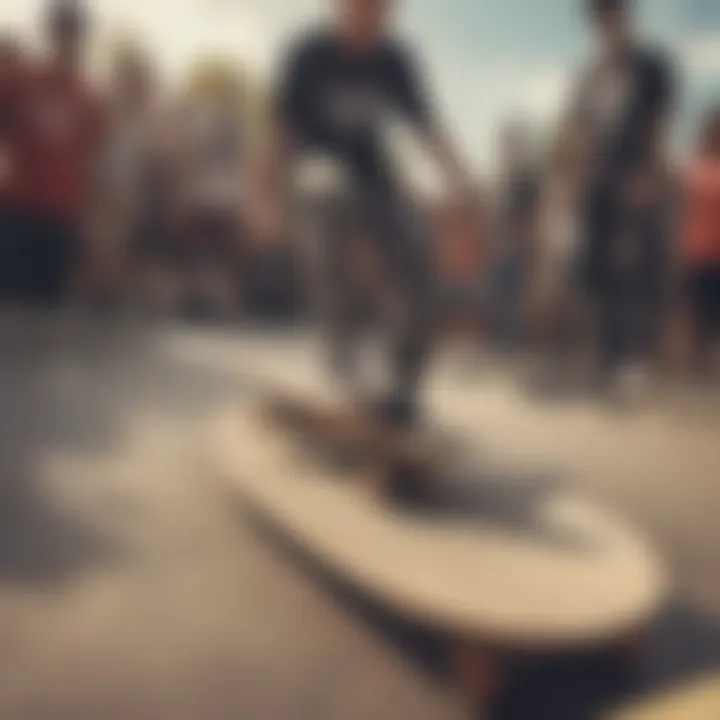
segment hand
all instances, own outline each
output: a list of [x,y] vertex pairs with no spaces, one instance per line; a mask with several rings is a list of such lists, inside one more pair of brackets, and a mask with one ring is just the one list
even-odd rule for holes
[[261,243],[274,244],[280,242],[286,237],[286,218],[284,209],[281,203],[274,198],[266,197],[259,198],[255,201],[250,203],[247,209],[247,220],[250,231]]
[[459,180],[453,187],[451,196],[449,197],[450,205],[458,215],[467,218],[473,218],[478,217],[481,206],[482,197],[479,188],[469,180]]

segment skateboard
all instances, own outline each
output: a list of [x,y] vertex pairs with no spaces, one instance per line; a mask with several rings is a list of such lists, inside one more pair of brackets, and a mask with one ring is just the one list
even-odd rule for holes
[[[222,472],[244,501],[308,556],[379,605],[444,637],[448,672],[461,696],[475,708],[491,704],[505,686],[514,656],[561,651],[613,650],[623,662],[631,658],[665,598],[665,575],[651,548],[622,522],[587,499],[557,486],[508,488],[503,480],[476,478],[480,498],[468,513],[465,502],[452,507],[428,505],[422,513],[411,506],[386,502],[386,496],[367,493],[367,474],[375,466],[407,467],[409,462],[432,468],[432,487],[438,479],[434,474],[449,460],[448,444],[427,445],[416,435],[399,442],[353,414],[343,415],[332,402],[322,404],[282,393],[265,399],[258,406],[243,406],[220,416],[214,435]],[[309,449],[311,439],[358,448],[365,461],[345,472]]]

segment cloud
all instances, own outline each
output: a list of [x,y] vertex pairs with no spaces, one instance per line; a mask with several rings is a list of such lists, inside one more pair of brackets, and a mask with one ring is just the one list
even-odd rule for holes
[[715,75],[720,74],[720,31],[696,33],[689,36],[683,43],[680,49],[681,56],[686,69],[691,73],[697,75]]
[[117,26],[130,28],[139,35],[140,39],[153,48],[162,70],[173,80],[181,77],[197,56],[210,53],[222,53],[246,63],[261,65],[267,61],[274,26],[269,18],[249,4],[231,6],[194,3],[187,0],[154,0],[143,2],[126,0],[125,4],[107,2],[102,20],[106,28]]
[[445,114],[449,122],[457,131],[463,144],[478,166],[486,169],[494,163],[494,148],[499,128],[508,122],[520,119],[540,134],[550,125],[557,121],[569,90],[570,74],[566,68],[550,65],[530,68],[526,66],[509,64],[479,64],[475,67],[467,65],[463,73],[447,73],[445,82],[441,82],[440,93]]
[[675,0],[679,5],[680,14],[685,28],[700,30],[704,28],[713,28],[720,31],[720,4],[715,0]]
[[[444,123],[448,125],[471,169],[479,176],[487,176],[493,172],[497,164],[497,139],[500,129],[509,121],[521,119],[528,125],[533,136],[540,140],[544,139],[546,130],[558,120],[570,89],[571,73],[565,68],[550,65],[529,69],[526,65],[466,63],[461,70],[441,62],[432,74]],[[415,184],[424,192],[437,193],[444,185],[435,167],[429,164],[407,133],[397,129],[394,136],[399,157],[410,170]]]

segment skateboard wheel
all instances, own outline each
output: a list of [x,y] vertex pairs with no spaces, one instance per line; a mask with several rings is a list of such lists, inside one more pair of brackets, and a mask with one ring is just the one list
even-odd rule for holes
[[641,662],[648,638],[648,633],[644,630],[637,630],[622,637],[612,648],[612,655],[623,668],[631,672],[635,670]]
[[502,693],[504,682],[504,668],[499,653],[481,645],[464,642],[458,642],[451,648],[451,675],[458,691],[472,709],[482,709],[492,705]]

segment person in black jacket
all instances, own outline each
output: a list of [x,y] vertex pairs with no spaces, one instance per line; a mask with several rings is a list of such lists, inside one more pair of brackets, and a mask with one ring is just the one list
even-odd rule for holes
[[436,310],[436,267],[432,235],[403,188],[403,179],[396,170],[388,144],[388,119],[396,118],[414,130],[428,152],[446,174],[455,193],[470,197],[472,182],[441,129],[413,56],[391,32],[393,0],[336,0],[332,22],[297,41],[282,64],[275,104],[278,126],[267,165],[262,174],[274,176],[263,199],[252,206],[270,208],[265,217],[282,217],[280,186],[303,158],[323,159],[348,181],[352,221],[336,228],[326,243],[329,295],[327,300],[335,368],[344,373],[347,367],[347,339],[352,322],[345,290],[351,285],[352,263],[351,243],[342,241],[353,233],[348,226],[360,227],[360,234],[374,242],[384,261],[403,308],[391,351],[392,379],[388,396],[379,400],[381,418],[393,424],[408,425],[416,421],[418,390],[433,342]]
[[600,53],[582,73],[576,92],[572,119],[583,140],[585,166],[581,213],[583,243],[581,267],[583,284],[598,323],[602,378],[610,379],[627,359],[615,340],[619,337],[617,299],[613,291],[618,281],[617,272],[625,272],[623,264],[616,259],[623,254],[622,246],[627,246],[628,215],[632,213],[634,190],[648,170],[662,165],[665,148],[665,132],[672,109],[674,93],[671,63],[663,53],[647,48],[635,35],[632,19],[631,0],[588,0],[588,15],[599,37]]

